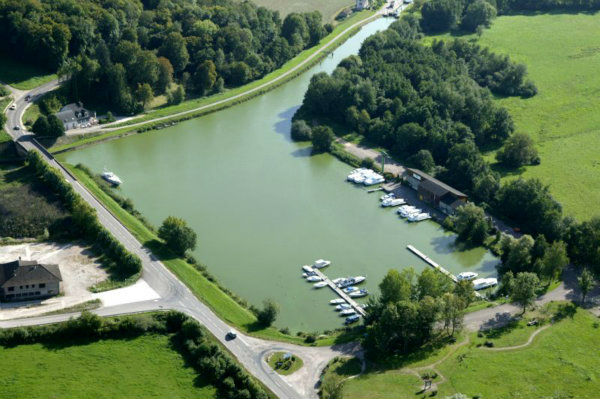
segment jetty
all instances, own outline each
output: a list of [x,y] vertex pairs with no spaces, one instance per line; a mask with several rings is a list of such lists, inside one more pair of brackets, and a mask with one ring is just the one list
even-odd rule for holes
[[313,269],[317,276],[319,276],[338,296],[346,301],[356,312],[358,314],[364,317],[366,314],[365,310],[354,300],[350,297],[340,288],[334,283],[323,273],[319,269],[315,268]]
[[[418,257],[424,261],[435,269],[442,273],[452,280],[455,283],[459,283],[457,277],[441,266],[413,246],[409,244],[407,245],[407,249],[412,252]],[[483,296],[477,292],[475,292],[476,297],[483,299]]]

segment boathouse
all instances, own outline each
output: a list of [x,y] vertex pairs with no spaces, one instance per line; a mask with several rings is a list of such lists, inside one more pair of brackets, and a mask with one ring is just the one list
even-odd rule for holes
[[404,175],[404,179],[409,186],[418,192],[419,199],[432,205],[448,215],[452,215],[459,206],[466,204],[468,196],[461,192],[440,181],[420,170],[416,169],[407,168]]

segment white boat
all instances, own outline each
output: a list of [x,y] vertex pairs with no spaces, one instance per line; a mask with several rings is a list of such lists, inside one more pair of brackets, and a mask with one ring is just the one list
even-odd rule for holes
[[356,287],[350,286],[351,287],[347,287],[343,289],[344,292],[348,294],[354,291],[360,290]]
[[344,303],[345,304],[340,304],[335,307],[335,309],[339,311],[347,309],[351,309],[351,305]]
[[368,291],[365,289],[359,289],[361,290],[350,292],[348,295],[352,298],[356,298],[363,297],[368,295]]
[[315,288],[322,288],[328,285],[327,282],[323,281],[321,281],[316,283],[312,286]]
[[382,201],[381,206],[384,207],[392,207],[399,206],[405,204],[405,200],[401,198],[392,198],[394,199],[390,199]]
[[331,263],[330,261],[321,259],[319,259],[315,261],[313,267],[319,269],[329,266]]
[[305,279],[309,282],[317,282],[322,281],[322,278],[318,276],[316,276],[312,275],[314,276],[309,276]]
[[345,323],[347,325],[357,322],[360,318],[360,316],[355,314],[355,315],[350,316],[346,318]]
[[366,178],[363,182],[363,183],[365,186],[369,186],[382,183],[386,181],[385,180],[382,176],[378,175],[376,176],[371,176]]
[[421,210],[413,206],[410,206],[405,208],[403,207],[399,208],[398,214],[399,212],[400,216],[406,218],[412,215],[421,213]]
[[331,305],[335,305],[342,304],[346,302],[344,299],[340,298],[336,298],[329,301],[329,302]]
[[479,278],[481,279],[477,279],[473,280],[474,289],[476,290],[480,290],[495,286],[497,285],[497,279],[495,278]]
[[338,284],[345,280],[347,278],[339,277],[341,278],[336,278],[332,280],[333,283],[337,285]]
[[312,272],[308,272],[302,273],[302,277],[306,278],[311,276],[315,276],[316,274],[313,270]]
[[386,194],[380,197],[380,200],[383,201],[388,199],[392,199],[395,198],[395,194],[393,193],[388,193],[390,194]]
[[366,277],[362,276],[357,276],[355,277],[350,277],[346,279],[345,278],[342,282],[335,284],[339,287],[342,288],[361,283],[362,282],[366,280]]
[[340,315],[343,316],[347,316],[355,314],[357,312],[353,309],[351,308],[349,309],[345,309],[340,312]]
[[431,215],[428,213],[421,213],[417,214],[409,215],[407,219],[408,219],[409,222],[417,222],[429,219],[431,218]]
[[102,178],[108,182],[116,186],[117,186],[123,183],[122,182],[120,178],[112,172],[107,170],[108,169],[104,169],[103,173],[101,175]]
[[352,278],[354,282],[354,284],[359,284],[366,280],[366,277],[364,276],[356,276]]
[[478,273],[472,272],[462,272],[457,275],[457,280],[461,281],[462,280],[468,280],[466,281],[474,280],[478,275]]
[[302,268],[305,272],[310,273],[310,272],[314,272],[312,267],[307,265],[303,265],[305,266],[302,266]]

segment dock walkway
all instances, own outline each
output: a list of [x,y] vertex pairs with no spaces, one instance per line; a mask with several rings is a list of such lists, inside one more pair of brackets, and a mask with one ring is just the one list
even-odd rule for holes
[[324,281],[328,284],[328,285],[339,297],[343,299],[359,314],[364,317],[366,314],[365,310],[354,300],[350,297],[341,289],[335,284],[323,273],[317,268],[313,268],[314,272]]

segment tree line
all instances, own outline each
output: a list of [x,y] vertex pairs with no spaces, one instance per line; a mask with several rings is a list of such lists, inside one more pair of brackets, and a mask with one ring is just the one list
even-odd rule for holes
[[[321,15],[318,11],[307,13],[291,13],[282,20],[278,12],[257,6],[249,1],[239,2],[231,0],[201,0],[192,2],[185,0],[117,0],[99,3],[93,0],[1,0],[0,8],[0,50],[24,61],[45,67],[63,77],[70,79],[67,85],[70,96],[75,100],[103,104],[121,113],[137,113],[150,102],[153,96],[166,94],[175,103],[183,100],[186,92],[202,95],[220,91],[226,86],[235,87],[261,77],[277,68],[303,50],[316,44],[333,28],[330,24],[323,24]],[[177,82],[178,86],[173,88],[172,82]]]
[[57,170],[48,165],[36,151],[30,151],[27,156],[27,163],[37,176],[55,192],[61,200],[66,208],[71,214],[71,223],[74,235],[85,239],[96,247],[100,253],[104,254],[111,263],[111,268],[120,278],[124,279],[141,272],[142,266],[141,258],[130,252],[107,230],[100,224],[95,210],[82,199],[80,195],[75,192],[72,187]]
[[221,347],[207,330],[197,322],[184,314],[173,311],[148,315],[139,315],[104,319],[92,313],[85,311],[78,318],[55,324],[23,328],[5,329],[0,331],[0,346],[13,347],[18,345],[40,343],[53,343],[92,342],[103,339],[120,339],[136,337],[145,334],[168,334],[174,349],[181,353],[195,371],[215,387],[219,398],[244,399],[265,399],[269,397],[261,385],[252,377]]
[[494,18],[498,15],[520,12],[540,11],[544,12],[557,10],[562,11],[596,11],[600,9],[600,0],[594,0],[426,0],[420,8],[420,24],[424,31],[431,33],[436,33],[451,30],[458,30],[481,33],[483,28],[489,28]]

